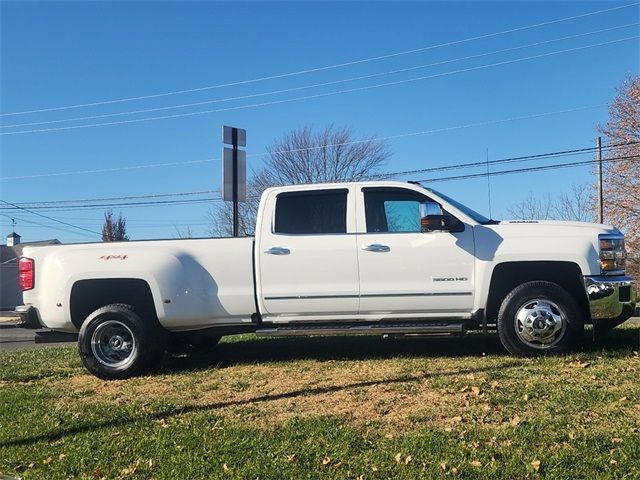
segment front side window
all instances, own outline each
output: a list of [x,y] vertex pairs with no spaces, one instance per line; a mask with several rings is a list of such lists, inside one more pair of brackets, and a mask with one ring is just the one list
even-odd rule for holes
[[408,190],[389,188],[366,188],[364,192],[365,212],[367,233],[386,232],[420,232],[420,203],[429,200],[422,195]]
[[[433,200],[421,193],[400,188],[377,187],[363,188],[365,208],[366,232],[371,233],[385,232],[390,233],[421,233],[420,216],[420,204],[424,202],[433,202]],[[459,232],[464,231],[464,224],[448,212],[443,209],[444,223],[450,227],[450,232]]]
[[278,195],[276,201],[274,233],[291,234],[342,234],[347,232],[347,189],[337,189],[333,190],[322,190],[284,193]]

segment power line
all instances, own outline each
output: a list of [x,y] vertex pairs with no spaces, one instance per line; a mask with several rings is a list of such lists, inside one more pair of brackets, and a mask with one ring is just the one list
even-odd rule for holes
[[8,132],[1,132],[0,136],[60,131],[137,123],[151,121],[186,117],[226,111],[231,111],[280,104],[344,94],[398,85],[463,73],[537,59],[559,54],[573,52],[591,48],[610,45],[640,38],[639,35],[604,42],[561,50],[504,61],[429,75],[371,85],[304,96],[258,103],[208,110],[134,119],[50,128],[23,130]]
[[[575,162],[525,168],[499,171],[485,172],[475,174],[461,175],[446,177],[441,177],[430,179],[416,180],[419,182],[432,183],[436,182],[477,178],[484,177],[488,175],[492,176],[496,176],[521,173],[525,173],[557,169],[568,168],[586,165],[594,164],[598,162],[598,160],[586,160],[588,161]],[[603,162],[610,162],[640,159],[640,155],[631,155],[633,156],[618,157],[614,157],[607,159],[603,159]]]
[[[99,201],[105,199],[90,199],[24,203],[30,205],[38,204],[42,206],[32,206],[33,209],[54,211],[68,211],[77,210],[126,207],[195,204],[223,201],[218,197],[187,200],[183,199],[140,202],[114,203],[86,205],[87,204],[59,206],[55,204],[62,204]],[[442,166],[399,172],[389,172],[372,178],[388,178],[396,176],[420,173],[446,171],[454,169],[518,162],[536,160],[545,160],[572,155],[579,155],[595,151],[596,147],[584,148],[498,159],[487,162],[475,162],[456,165]],[[596,162],[596,159],[577,162],[531,167],[519,169],[442,177],[425,181],[438,181],[484,177],[488,175],[501,175],[509,173],[518,173],[586,165]],[[207,192],[182,192],[175,194],[162,194],[125,197],[112,197],[116,199],[145,198],[154,198],[172,196],[186,196],[196,194],[202,194]],[[628,146],[640,143],[640,141],[634,141],[620,144],[613,144],[603,147],[603,149],[612,149],[624,146]],[[612,157],[603,161],[619,161],[633,159],[638,156],[628,156],[624,157]],[[18,209],[21,205],[13,204]]]
[[402,51],[318,67],[280,74],[266,76],[245,80],[227,83],[140,96],[128,97],[87,103],[23,111],[4,113],[0,116],[18,115],[54,111],[126,102],[202,91],[240,85],[244,85],[252,83],[295,76],[376,61],[425,51],[469,42],[541,27],[609,12],[636,6],[640,4],[638,2],[614,7],[539,23],[471,37],[463,39]]
[[[252,158],[265,156],[274,153],[293,153],[331,147],[352,145],[369,141],[381,141],[398,139],[437,133],[441,133],[463,129],[494,125],[516,121],[540,118],[554,115],[579,112],[586,110],[607,107],[606,103],[584,106],[556,111],[552,111],[507,118],[439,128],[394,135],[376,137],[359,140],[296,149],[248,154],[247,157]],[[170,162],[141,165],[126,166],[103,169],[69,171],[5,177],[1,177],[0,181],[41,178],[84,174],[107,173],[140,169],[174,166],[181,166],[214,162],[221,160],[217,158],[209,158],[209,159],[175,162]]]
[[333,85],[400,73],[467,60],[523,49],[596,34],[639,25],[638,22],[607,28],[528,44],[457,58],[382,72],[326,82],[258,93],[210,100],[169,106],[95,115],[44,121],[3,125],[2,128],[12,128],[62,123],[137,114],[198,106],[246,99],[279,94]]
[[[388,178],[419,173],[423,173],[435,171],[440,171],[478,167],[483,167],[487,165],[491,165],[527,161],[563,157],[567,156],[580,155],[597,151],[598,147],[588,147],[586,148],[576,149],[538,154],[500,159],[489,161],[481,161],[454,165],[431,167],[427,168],[385,173],[376,176],[373,178]],[[623,146],[628,146],[639,143],[640,140],[621,144],[613,144],[602,147],[603,151]]]
[[16,205],[27,206],[34,206],[48,204],[82,203],[91,202],[108,201],[131,200],[136,199],[159,198],[168,197],[191,196],[201,195],[215,193],[220,193],[220,190],[206,190],[204,191],[181,192],[175,193],[153,194],[115,197],[97,198],[87,199],[65,200],[35,201],[33,202],[20,202]]
[[[78,235],[87,235],[87,234],[74,231],[58,226],[51,225],[33,221],[34,220],[29,220],[22,218],[12,217],[21,222],[25,222],[31,224],[26,226],[26,227],[39,227],[50,228],[55,230]],[[7,215],[3,214],[2,215],[8,218],[13,218]],[[22,225],[21,228],[24,228],[26,225]]]
[[96,232],[70,223],[65,222],[31,210],[17,205],[7,201],[0,199],[0,202],[12,206],[16,208],[47,219],[70,227],[85,231],[89,233],[101,236],[101,233]]

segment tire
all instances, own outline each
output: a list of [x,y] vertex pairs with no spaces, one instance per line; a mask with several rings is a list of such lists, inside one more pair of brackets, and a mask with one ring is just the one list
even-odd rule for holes
[[168,338],[167,348],[173,352],[193,352],[204,353],[209,351],[215,347],[218,344],[222,337],[207,331],[195,331],[193,332],[179,332],[171,333]]
[[78,347],[82,362],[87,369],[94,375],[102,379],[111,380],[129,378],[145,373],[158,361],[164,352],[162,338],[162,333],[159,328],[153,321],[145,320],[138,316],[132,306],[120,304],[111,304],[98,309],[88,316],[81,327],[78,339]]
[[500,339],[504,347],[514,356],[535,356],[567,353],[573,351],[580,343],[584,329],[584,325],[578,305],[573,297],[564,289],[555,283],[544,281],[531,281],[518,286],[509,293],[502,303],[498,314],[497,327]]

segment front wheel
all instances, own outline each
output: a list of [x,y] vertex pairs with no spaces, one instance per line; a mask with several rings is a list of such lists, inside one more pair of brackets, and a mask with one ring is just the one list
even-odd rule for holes
[[108,380],[129,378],[146,372],[158,359],[163,352],[161,336],[152,322],[145,321],[138,316],[130,305],[113,304],[100,308],[89,315],[81,327],[78,339],[78,345],[81,358],[84,365],[91,373],[100,378]]
[[555,283],[543,281],[533,281],[522,284],[511,291],[504,300],[499,311],[497,325],[499,336],[504,347],[512,354],[518,356],[529,356],[566,353],[575,349],[580,342],[583,330],[583,323],[578,305],[568,292]]

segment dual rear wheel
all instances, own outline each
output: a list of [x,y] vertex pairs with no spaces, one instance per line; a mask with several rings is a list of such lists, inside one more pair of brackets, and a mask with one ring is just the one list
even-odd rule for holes
[[141,318],[131,306],[122,304],[111,304],[94,311],[81,326],[78,339],[78,346],[82,362],[87,369],[96,376],[103,379],[122,379],[144,374],[158,364],[167,348],[176,351],[205,351],[216,345],[221,338],[206,332],[192,332],[170,333],[163,330],[157,323]]

